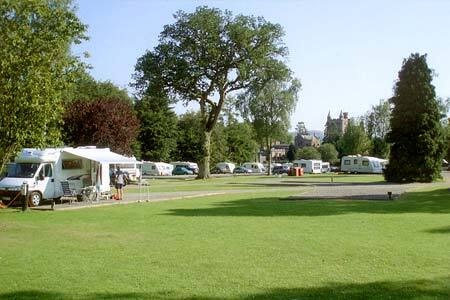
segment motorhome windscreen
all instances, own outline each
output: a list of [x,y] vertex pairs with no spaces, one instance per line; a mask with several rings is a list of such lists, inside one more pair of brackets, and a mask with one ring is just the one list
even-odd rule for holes
[[7,177],[20,178],[30,178],[34,177],[35,173],[38,168],[40,164],[38,163],[13,163],[15,164],[11,164],[8,166],[8,170]]

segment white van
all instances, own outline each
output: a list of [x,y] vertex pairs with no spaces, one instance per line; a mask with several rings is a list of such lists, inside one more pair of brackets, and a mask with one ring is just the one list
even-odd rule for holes
[[7,173],[5,178],[0,181],[0,200],[5,201],[12,201],[20,192],[21,187],[24,183],[28,185],[29,204],[35,206],[39,205],[43,199],[57,199],[63,196],[63,191],[61,181],[68,181],[71,190],[75,191],[77,195],[81,195],[81,192],[84,187],[94,187],[97,195],[102,194],[108,195],[110,192],[110,179],[109,170],[111,164],[134,163],[134,160],[110,151],[109,148],[100,149],[92,146],[74,148],[70,147],[41,149],[29,148],[23,149],[16,157],[14,163],[9,164]]
[[374,157],[357,155],[349,155],[347,156],[343,156],[341,160],[341,172],[358,173],[370,173],[379,174],[383,173],[383,169],[387,162],[387,160]]
[[235,164],[227,162],[218,162],[215,167],[222,173],[233,173],[233,171],[235,168]]
[[143,175],[162,176],[167,176],[172,175],[172,173],[174,166],[171,164],[166,163],[162,162],[152,162],[144,161],[142,165],[142,173]]
[[251,169],[253,173],[262,173],[266,172],[266,169],[262,163],[256,162],[247,162],[241,165],[246,168]]
[[309,160],[302,159],[298,160],[294,160],[293,163],[293,167],[299,167],[303,168],[304,173],[311,173],[315,174],[323,172],[322,171],[322,161],[320,160]]

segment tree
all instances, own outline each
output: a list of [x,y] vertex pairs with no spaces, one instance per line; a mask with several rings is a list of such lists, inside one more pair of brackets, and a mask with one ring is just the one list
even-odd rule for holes
[[297,157],[300,159],[308,159],[306,160],[315,159],[321,159],[321,156],[318,150],[314,147],[302,147],[304,148],[300,148],[297,152]]
[[366,133],[365,132],[364,127],[362,123],[356,124],[354,120],[351,120],[348,125],[347,130],[339,141],[338,145],[340,150],[340,155],[351,155],[356,154],[367,155],[371,148],[371,142]]
[[199,112],[189,111],[179,117],[177,128],[177,143],[176,150],[173,156],[177,160],[186,161],[197,162],[201,159],[202,155],[202,143],[201,134],[202,132],[201,121],[199,117]]
[[153,51],[148,51],[137,61],[134,86],[141,94],[147,93],[156,87],[163,87],[172,97],[174,101],[182,101],[186,104],[192,101],[198,102],[200,109],[200,118],[202,129],[202,158],[200,164],[199,178],[209,178],[210,142],[211,134],[229,94],[256,84],[262,85],[267,81],[285,77],[290,72],[283,61],[288,52],[282,41],[283,31],[280,25],[267,22],[262,17],[257,18],[240,15],[233,17],[231,12],[207,7],[198,7],[194,13],[187,13],[180,11],[175,14],[176,23],[170,25],[166,25],[160,35],[159,44]]
[[[290,123],[290,116],[295,108],[298,99],[297,95],[300,88],[299,80],[287,78],[286,80],[280,81],[273,81],[262,87],[250,88],[247,93],[241,95],[239,104],[243,113],[244,117],[251,120],[256,133],[257,139],[264,145],[266,149],[271,149],[275,140],[280,140],[286,138]],[[271,174],[271,155],[268,155],[268,174]]]
[[128,101],[121,99],[99,99],[90,101],[82,100],[77,100],[72,102],[68,105],[63,118],[66,143],[74,146],[87,145],[95,145],[101,147],[107,147],[116,152],[127,155],[132,155],[132,144],[136,141],[139,130],[139,122],[131,105]]
[[286,158],[287,158],[289,162],[291,162],[295,160],[297,156],[297,148],[294,144],[290,144],[288,150],[286,154]]
[[65,102],[70,102],[76,100],[85,100],[106,99],[110,98],[123,99],[128,101],[131,103],[132,101],[126,89],[122,89],[118,87],[110,81],[99,81],[95,80],[92,76],[85,72],[81,72],[74,80],[72,87],[65,90],[62,97]]
[[389,123],[391,115],[389,101],[380,100],[380,104],[372,106],[371,111],[367,112],[365,119],[365,125],[367,129],[367,133],[370,138],[380,138],[384,139],[390,130],[390,123]]
[[147,96],[140,100],[136,101],[135,108],[139,120],[141,125],[140,129],[139,138],[141,145],[141,155],[144,160],[157,161],[166,161],[170,160],[173,151],[175,150],[177,141],[177,126],[178,118],[172,109],[169,105],[169,99],[161,95],[156,95],[152,96]]
[[80,22],[75,13],[70,1],[35,0],[21,1],[5,0],[0,2],[0,109],[0,144],[1,170],[19,149],[25,146],[34,147],[56,146],[61,143],[60,128],[63,109],[61,101],[61,93],[70,85],[75,73],[84,67],[78,57],[73,56],[70,52],[70,46],[74,43],[79,43],[85,38],[86,26]]
[[245,122],[241,123],[237,122],[232,122],[225,129],[227,138],[228,160],[241,164],[247,161],[254,161],[254,159],[258,149],[258,145],[255,140],[255,134],[253,128],[250,124]]
[[430,182],[440,177],[441,165],[444,148],[444,141],[442,128],[440,122],[440,113],[434,87],[432,83],[432,70],[427,66],[426,55],[420,55],[416,53],[403,61],[398,80],[395,85],[394,95],[390,100],[393,106],[391,121],[391,130],[388,135],[388,140],[391,144],[389,163],[385,171],[385,180],[392,182]]
[[365,125],[367,129],[367,134],[372,141],[372,146],[371,155],[378,157],[387,158],[389,154],[389,145],[386,140],[386,136],[390,129],[390,122],[391,110],[389,102],[381,99],[379,105],[372,106],[371,111],[367,112],[366,116],[364,117]]
[[324,143],[318,148],[322,160],[327,162],[334,163],[338,160],[338,152],[333,144],[328,143]]

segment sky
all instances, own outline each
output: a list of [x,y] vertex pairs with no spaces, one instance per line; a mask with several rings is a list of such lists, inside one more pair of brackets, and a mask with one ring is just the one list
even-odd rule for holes
[[[229,10],[235,15],[240,14],[264,17],[266,21],[280,24],[285,30],[284,41],[289,50],[288,65],[302,85],[297,106],[291,118],[292,131],[298,122],[304,122],[308,130],[323,130],[328,113],[337,118],[341,111],[348,112],[350,117],[361,117],[381,100],[392,97],[394,84],[403,61],[412,53],[427,54],[428,66],[436,72],[433,81],[437,97],[450,98],[450,0],[407,0],[341,1],[247,0],[209,1],[165,0],[74,0],[79,18],[88,26],[87,34],[91,39],[74,49],[75,55],[87,51],[91,56],[86,60],[92,67],[90,72],[96,80],[109,80],[120,87],[133,92],[129,86],[137,59],[157,45],[159,35],[164,25],[174,23],[173,14],[179,10],[193,12],[196,7],[204,5]],[[188,109],[180,105],[176,107],[177,113],[183,113]]]

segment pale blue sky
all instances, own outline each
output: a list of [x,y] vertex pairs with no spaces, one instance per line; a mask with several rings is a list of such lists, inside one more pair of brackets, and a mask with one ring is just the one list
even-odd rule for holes
[[[450,96],[450,1],[445,0],[353,1],[304,1],[284,0],[236,1],[128,0],[75,0],[81,20],[89,26],[88,33],[91,39],[75,51],[88,51],[91,56],[88,61],[92,66],[91,74],[98,80],[109,80],[121,87],[128,89],[137,59],[157,44],[158,36],[165,24],[173,23],[173,13],[180,9],[189,12],[194,11],[197,6],[204,5],[230,10],[235,14],[262,16],[268,21],[281,24],[286,31],[285,42],[290,51],[288,64],[302,84],[299,103],[291,121],[293,129],[299,120],[305,122],[308,129],[323,130],[328,111],[336,117],[341,110],[349,112],[350,117],[361,116],[380,100],[391,97],[393,85],[404,59],[414,52],[428,53],[428,64],[437,74],[433,81],[437,95],[445,98]],[[177,106],[177,112],[182,112],[184,108]]]

